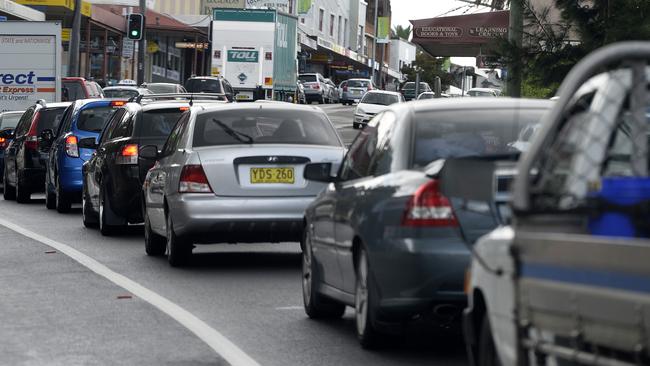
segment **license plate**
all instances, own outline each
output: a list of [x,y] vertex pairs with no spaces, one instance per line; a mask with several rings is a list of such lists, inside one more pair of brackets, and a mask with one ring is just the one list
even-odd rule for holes
[[293,184],[295,181],[294,169],[292,166],[288,168],[250,168],[250,181],[252,184],[267,183],[276,183]]
[[236,97],[237,100],[247,100],[251,99],[250,96],[249,96],[245,94],[238,94]]

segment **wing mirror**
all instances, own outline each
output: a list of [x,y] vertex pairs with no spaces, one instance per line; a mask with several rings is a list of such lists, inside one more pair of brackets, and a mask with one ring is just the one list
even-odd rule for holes
[[89,138],[84,138],[79,140],[78,145],[79,148],[93,149],[97,149],[98,145],[98,144],[95,137],[87,137]]
[[139,157],[144,159],[153,160],[157,159],[158,157],[158,150],[156,145],[144,145],[146,146],[142,146],[139,150]]
[[303,173],[303,177],[307,180],[326,183],[330,183],[338,181],[338,178],[331,174],[332,167],[332,163],[311,163],[306,165]]

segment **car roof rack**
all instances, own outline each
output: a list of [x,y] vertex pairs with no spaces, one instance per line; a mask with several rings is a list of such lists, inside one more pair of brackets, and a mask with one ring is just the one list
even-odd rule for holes
[[193,102],[198,100],[203,101],[227,101],[226,95],[222,93],[167,93],[165,94],[144,94],[133,97],[128,100],[128,102],[134,102],[139,104],[146,100],[146,102],[163,101],[167,100],[170,101],[179,101],[186,100],[193,104]]

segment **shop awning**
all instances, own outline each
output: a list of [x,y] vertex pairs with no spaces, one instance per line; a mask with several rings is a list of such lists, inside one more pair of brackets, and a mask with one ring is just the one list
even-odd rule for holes
[[495,11],[468,15],[430,18],[432,19],[411,20],[413,27],[413,36],[411,42],[421,46],[426,52],[433,56],[448,56],[471,57],[490,54],[495,44],[498,39],[507,37],[509,21],[509,11]]
[[38,21],[45,21],[45,15],[44,13],[26,6],[17,3],[13,1],[7,0],[0,0],[0,15],[7,17],[8,20],[15,20]]
[[[57,7],[64,11],[70,11],[74,10],[75,0],[14,0],[16,3],[32,7],[37,10],[48,11],[48,15],[54,11],[55,12]],[[81,11],[83,16],[91,17],[91,4],[85,1],[82,1]]]

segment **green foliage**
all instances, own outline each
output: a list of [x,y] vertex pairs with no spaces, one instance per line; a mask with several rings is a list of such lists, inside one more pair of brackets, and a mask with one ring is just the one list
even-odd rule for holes
[[412,31],[412,27],[410,26],[404,27],[401,25],[396,25],[391,31],[391,37],[394,38],[400,38],[405,40],[409,40]]

